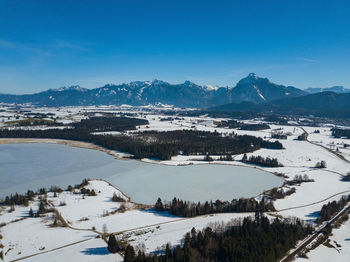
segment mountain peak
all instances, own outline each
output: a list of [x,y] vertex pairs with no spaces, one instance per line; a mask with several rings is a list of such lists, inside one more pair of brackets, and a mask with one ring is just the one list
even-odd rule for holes
[[248,76],[240,80],[237,85],[246,84],[255,83],[257,81],[262,80],[267,78],[261,78],[254,73],[249,73]]
[[249,73],[247,77],[245,78],[248,79],[257,80],[259,77],[254,73]]
[[198,86],[196,84],[188,80],[186,80],[186,82],[185,80],[183,84],[186,86]]
[[155,79],[153,79],[151,83],[153,84],[151,85],[160,85],[169,84],[166,82],[161,80]]
[[293,87],[289,87],[272,83],[267,78],[263,78],[259,77],[254,73],[250,73],[248,76],[242,79],[237,83],[236,87],[232,89],[232,101],[235,102],[247,101],[257,103],[263,103],[271,100],[283,98],[289,96],[299,96],[305,93],[301,90],[297,89]]

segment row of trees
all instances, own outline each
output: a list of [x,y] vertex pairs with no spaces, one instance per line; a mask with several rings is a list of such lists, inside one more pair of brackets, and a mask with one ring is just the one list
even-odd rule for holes
[[327,204],[323,205],[319,214],[319,216],[316,220],[316,223],[322,223],[323,221],[327,221],[329,220],[337,213],[347,205],[350,200],[350,195],[346,195],[348,196],[343,196],[340,200],[336,201],[328,202]]
[[13,121],[12,123],[10,122],[12,125],[21,126],[38,126],[42,125],[51,126],[62,126],[63,124],[52,120],[40,119],[34,118],[30,118],[28,119]]
[[201,231],[197,231],[193,228],[190,233],[187,233],[183,241],[183,245],[171,249],[169,243],[166,247],[165,254],[159,256],[155,254],[146,255],[140,251],[137,254],[132,246],[128,245],[125,251],[125,262],[170,262],[209,261],[231,261],[240,262],[253,261],[268,262],[277,261],[286,255],[288,250],[294,247],[298,241],[304,238],[313,231],[312,227],[304,224],[298,219],[292,222],[281,221],[277,218],[271,222],[266,217],[262,217],[255,221],[249,218],[244,218],[243,221],[233,226],[229,226],[223,231],[214,231],[209,227]]
[[[16,193],[12,195],[12,193],[10,196],[6,196],[4,200],[0,203],[2,205],[21,205],[28,206],[29,202],[30,201],[34,200],[34,197],[38,195],[44,195],[48,193],[49,192],[58,193],[64,192],[63,191],[60,187],[53,185],[48,190],[45,188],[41,188],[36,191],[36,192],[32,190],[27,190],[27,193],[23,194],[20,194]],[[78,184],[73,187],[70,184],[67,189],[68,191],[72,191],[75,189],[81,189],[80,192],[87,195],[92,196],[96,196],[96,192],[93,190],[86,189],[83,187],[89,184],[88,179],[83,179],[83,181],[79,184]]]
[[310,177],[306,174],[302,175],[295,175],[293,179],[285,182],[287,183],[285,184],[290,185],[294,185],[303,183],[308,182],[314,182],[314,179],[308,178]]
[[350,129],[333,128],[332,129],[332,136],[334,136],[336,138],[347,137],[345,138],[350,139]]
[[175,198],[172,201],[169,205],[164,205],[159,197],[154,207],[155,211],[160,211],[169,210],[170,213],[176,216],[187,217],[193,217],[201,215],[217,213],[240,212],[261,212],[274,211],[275,209],[272,202],[263,200],[259,202],[253,198],[247,199],[235,199],[230,202],[228,201],[222,201],[218,200],[214,202],[210,201],[211,202],[206,201],[205,203],[194,203],[189,201],[185,201]]
[[268,157],[265,158],[261,156],[250,156],[249,159],[245,153],[242,159],[242,162],[250,163],[265,167],[280,167],[284,166],[280,163],[278,161],[276,158],[272,158]]
[[241,122],[239,122],[235,120],[229,120],[225,121],[222,121],[216,125],[218,126],[216,127],[223,127],[234,128],[238,128],[242,130],[257,131],[261,130],[270,129],[270,127],[269,125],[265,123],[253,124],[249,124]]

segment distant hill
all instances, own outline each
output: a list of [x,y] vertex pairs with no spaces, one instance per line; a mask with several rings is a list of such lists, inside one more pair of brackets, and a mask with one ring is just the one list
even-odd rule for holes
[[332,92],[323,92],[319,93],[296,97],[285,98],[259,104],[250,102],[232,103],[210,108],[211,111],[226,111],[259,112],[283,114],[294,114],[313,115],[329,117],[333,117],[350,118],[350,109],[349,105],[350,97],[350,93],[340,94]]
[[189,81],[179,84],[171,84],[160,80],[146,81],[136,81],[124,84],[115,85],[109,84],[99,88],[91,89],[87,89],[77,86],[58,88],[60,89],[50,89],[46,91],[34,94],[20,95],[0,94],[0,102],[7,103],[16,103],[18,104],[29,103],[40,106],[72,106],[95,105],[121,105],[125,104],[137,106],[146,105],[164,104],[173,105],[179,107],[186,107],[205,108],[230,103],[251,102],[259,104],[278,99],[290,97],[296,97],[307,94],[303,91],[293,87],[280,85],[272,83],[266,78],[261,78],[252,73],[245,78],[239,81],[235,87],[215,87],[204,85],[198,85]]
[[324,88],[308,88],[304,90],[306,92],[310,94],[312,94],[322,92],[333,92],[341,94],[344,93],[350,93],[350,89],[347,89],[342,86],[332,86],[334,87]]

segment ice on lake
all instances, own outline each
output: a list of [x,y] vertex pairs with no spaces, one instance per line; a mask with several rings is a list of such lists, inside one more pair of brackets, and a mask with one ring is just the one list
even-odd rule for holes
[[133,160],[117,160],[113,157],[101,151],[79,148],[56,144],[35,143],[35,144],[25,143],[21,144],[0,144],[0,198],[15,192],[24,193],[29,189],[36,190],[42,187],[48,188],[52,185],[57,185],[63,188],[79,183],[85,178],[100,178],[105,179],[129,196],[136,203],[153,204],[159,196],[164,200],[170,200],[174,197],[192,201],[221,200],[231,200],[235,198],[255,196],[270,188],[282,185],[282,179],[260,169],[227,165],[212,165],[167,166],[155,164],[151,164]]

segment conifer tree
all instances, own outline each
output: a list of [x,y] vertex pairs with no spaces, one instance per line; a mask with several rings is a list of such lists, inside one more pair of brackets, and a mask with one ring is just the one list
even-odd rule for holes
[[109,251],[113,253],[117,253],[119,250],[119,246],[117,241],[114,235],[115,234],[111,234],[109,237],[108,242],[108,247],[107,247]]
[[164,211],[164,207],[162,202],[160,197],[159,199],[158,197],[158,199],[154,207],[156,211]]
[[31,217],[35,216],[34,215],[32,208],[30,208],[29,212],[29,216]]
[[133,247],[134,246],[128,245],[126,248],[125,252],[124,261],[125,262],[133,262],[135,259],[135,251]]

